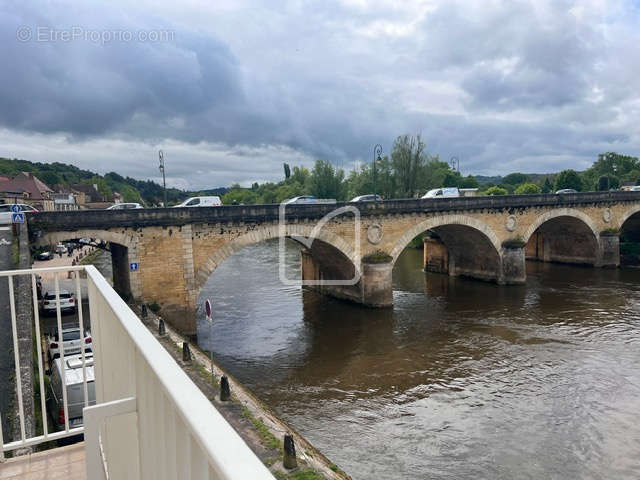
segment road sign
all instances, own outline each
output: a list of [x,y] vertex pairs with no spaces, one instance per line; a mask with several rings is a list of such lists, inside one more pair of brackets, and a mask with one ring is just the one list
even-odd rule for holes
[[133,271],[137,271],[139,267],[139,266],[138,262],[134,262],[130,263],[130,270]]
[[12,215],[12,219],[13,223],[24,223],[25,221],[25,214],[23,213],[13,213]]
[[11,207],[11,211],[14,213],[20,213],[21,211],[21,207],[17,204],[12,204]]

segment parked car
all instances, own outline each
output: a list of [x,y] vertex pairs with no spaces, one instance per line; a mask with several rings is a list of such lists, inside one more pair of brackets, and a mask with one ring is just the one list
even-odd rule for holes
[[[62,289],[59,292],[61,313],[76,313],[76,302],[73,293]],[[53,292],[45,292],[41,304],[41,310],[44,315],[50,314],[55,315],[57,310],[57,303],[55,291]]]
[[578,193],[575,189],[571,189],[570,188],[566,189],[561,189],[556,191],[555,194],[565,194]]
[[637,185],[632,187],[628,190],[631,191],[640,191],[640,185]]
[[456,197],[460,197],[460,191],[455,187],[446,187],[444,188],[439,188],[430,190],[426,194],[421,197],[422,199],[433,198]]
[[[2,204],[0,207],[0,224],[9,224],[13,223],[13,212],[12,208],[13,204]],[[30,205],[26,204],[17,204],[21,212],[26,213],[33,212],[37,212],[39,211]]]
[[[65,357],[81,353],[84,344],[85,352],[91,352],[92,339],[89,330],[85,331],[82,337],[79,326],[72,324],[62,324],[62,341],[64,348]],[[57,329],[52,335],[46,337],[49,357],[53,360],[60,356],[60,340]]]
[[197,197],[191,197],[179,204],[174,206],[174,208],[181,207],[211,207],[222,206],[221,200],[219,196],[201,196]]
[[380,195],[368,194],[367,195],[363,195],[352,198],[350,202],[357,202],[376,201],[383,201],[383,199]]
[[41,261],[47,261],[52,259],[54,257],[53,256],[52,252],[48,251],[43,251],[36,255],[36,260]]
[[92,354],[85,354],[84,373],[82,355],[65,356],[64,375],[62,369],[62,359],[58,358],[52,364],[49,392],[47,396],[47,404],[50,416],[57,431],[65,428],[65,416],[63,394],[62,388],[66,388],[68,421],[70,429],[83,425],[83,409],[85,405],[84,388],[84,379],[86,374],[87,392],[87,405],[96,405],[95,387],[94,363]]
[[55,249],[55,253],[59,254],[63,254],[67,252],[67,248],[64,244],[60,243],[56,245]]
[[116,210],[135,209],[141,209],[143,208],[141,204],[137,203],[119,203],[111,206],[106,209],[107,210]]
[[294,197],[283,202],[285,204],[310,204],[317,203],[317,199],[313,196],[306,195],[304,196],[300,196]]

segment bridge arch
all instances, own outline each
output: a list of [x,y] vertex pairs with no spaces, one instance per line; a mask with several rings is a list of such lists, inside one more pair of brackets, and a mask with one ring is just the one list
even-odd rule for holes
[[619,221],[618,226],[618,230],[622,230],[625,224],[630,218],[639,213],[640,213],[640,206],[634,206],[624,212]]
[[84,229],[82,230],[54,232],[48,232],[38,238],[36,242],[37,246],[56,244],[71,238],[97,238],[111,243],[115,243],[130,248],[137,248],[137,237],[114,231],[99,229]]
[[563,208],[550,211],[543,214],[536,218],[526,231],[523,238],[524,242],[528,242],[531,237],[539,227],[548,221],[561,217],[572,217],[581,221],[591,230],[595,238],[598,238],[599,232],[595,224],[589,215],[586,214],[579,210],[567,208]]
[[390,254],[393,264],[402,252],[416,236],[429,230],[439,227],[450,225],[459,225],[469,227],[483,234],[486,238],[493,246],[498,253],[501,248],[501,243],[498,237],[491,227],[485,223],[475,218],[463,215],[444,215],[432,217],[417,224],[405,233],[396,243]]
[[590,216],[579,210],[568,208],[552,210],[541,215],[534,220],[524,233],[523,239],[526,244],[525,253],[527,259],[549,262],[596,265],[599,265],[601,260],[600,241],[600,233],[597,226]]
[[[287,238],[292,238],[307,247],[301,240],[309,239],[315,226],[314,222],[306,224],[292,224],[281,227],[277,225],[271,225],[261,228],[257,228],[241,235],[229,241],[222,247],[211,253],[203,264],[197,268],[195,282],[195,299],[199,296],[202,288],[211,275],[222,262],[235,253],[248,246],[272,239]],[[341,237],[327,229],[322,229],[318,232],[314,232],[314,239],[310,246],[313,254],[314,247],[320,246],[325,254],[333,254],[336,258],[332,259],[338,263],[338,268],[349,268],[353,270],[353,274],[360,274],[360,254]]]
[[[426,270],[465,276],[501,283],[505,281],[502,269],[502,248],[500,240],[495,232],[489,225],[482,221],[466,215],[443,215],[430,218],[415,225],[402,235],[393,248],[390,254],[394,265],[402,252],[416,236],[429,231],[434,232],[438,238],[425,243],[425,266]],[[440,265],[435,269],[431,264],[434,259]]]
[[80,230],[68,231],[48,232],[39,237],[35,242],[36,246],[55,245],[70,239],[90,238],[99,239],[111,245],[112,268],[114,289],[124,298],[140,298],[142,293],[141,281],[137,271],[130,271],[130,263],[138,262],[138,237],[116,231],[100,229],[82,229]]

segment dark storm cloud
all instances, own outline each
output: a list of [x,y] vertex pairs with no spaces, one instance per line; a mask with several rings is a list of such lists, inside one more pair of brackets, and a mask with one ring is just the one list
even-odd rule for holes
[[[19,148],[0,154],[14,156],[24,150],[35,160],[64,160],[66,155],[86,159],[83,168],[104,168],[90,149],[99,144],[115,152],[130,149],[150,158],[157,148],[170,142],[181,154],[174,171],[183,182],[206,187],[205,175],[238,182],[279,178],[281,158],[308,163],[315,157],[324,157],[346,167],[356,160],[370,161],[372,144],[383,142],[387,154],[396,135],[422,132],[432,153],[461,157],[467,172],[488,173],[587,166],[600,151],[616,149],[634,153],[640,145],[638,88],[640,69],[634,55],[638,12],[623,0],[608,4],[594,0],[551,2],[516,1],[505,3],[434,1],[400,4],[392,2],[330,1],[314,5],[292,2],[273,7],[255,1],[227,3],[191,2],[179,8],[163,1],[133,6],[115,1],[109,4],[31,3],[9,2],[0,8],[0,58],[7,71],[0,79],[0,124]],[[35,41],[20,41],[16,34],[20,27],[63,30],[78,26],[87,31],[170,32],[170,37],[156,41]],[[148,166],[123,153],[110,166],[126,174],[143,176]],[[41,150],[20,146],[19,135],[27,142],[40,142]],[[58,148],[60,140],[68,144],[67,150]]]

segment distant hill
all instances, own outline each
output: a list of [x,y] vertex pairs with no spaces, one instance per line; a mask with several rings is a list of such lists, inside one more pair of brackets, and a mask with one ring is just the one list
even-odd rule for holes
[[[0,175],[13,176],[20,172],[31,172],[53,189],[57,187],[67,187],[74,184],[96,184],[100,193],[109,199],[113,199],[113,191],[121,194],[125,202],[140,202],[148,206],[157,205],[163,201],[163,189],[161,185],[151,180],[139,180],[129,177],[124,177],[114,172],[109,172],[103,176],[88,170],[84,170],[72,165],[55,162],[51,163],[30,162],[26,160],[0,158]],[[222,187],[203,191],[187,191],[174,188],[167,188],[168,204],[177,203],[190,196],[203,195],[224,195],[230,189]]]

